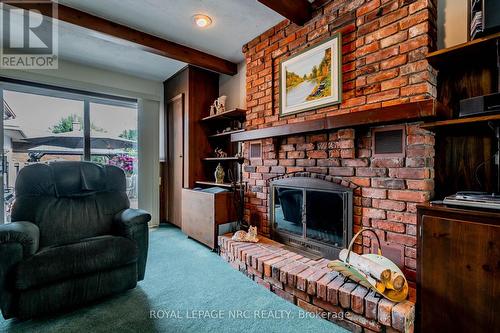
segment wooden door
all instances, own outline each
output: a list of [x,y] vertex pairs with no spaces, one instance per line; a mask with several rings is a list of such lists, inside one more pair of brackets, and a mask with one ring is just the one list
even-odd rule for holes
[[167,122],[166,130],[166,143],[165,147],[167,148],[166,156],[168,156],[167,169],[168,178],[167,183],[167,220],[178,227],[182,227],[182,219],[181,215],[182,199],[181,194],[184,183],[184,170],[185,166],[184,149],[185,145],[184,141],[185,123],[184,119],[185,115],[184,108],[184,95],[180,94],[166,103],[166,111],[167,115],[165,118]]
[[420,254],[419,283],[419,295],[418,299],[420,311],[421,332],[498,332],[500,325],[498,310],[500,299],[499,271],[498,266],[500,262],[500,226],[491,224],[471,222],[459,219],[422,215],[419,220],[422,229],[419,247]]

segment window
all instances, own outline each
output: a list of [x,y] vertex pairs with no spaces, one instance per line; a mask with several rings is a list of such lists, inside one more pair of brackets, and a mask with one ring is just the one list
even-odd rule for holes
[[7,83],[0,83],[0,95],[3,107],[3,153],[4,167],[2,172],[4,221],[10,222],[10,212],[15,194],[14,188],[17,175],[22,168],[33,163],[46,163],[63,160],[76,161],[84,160],[98,163],[115,165],[123,169],[127,176],[127,192],[133,208],[137,208],[138,199],[137,186],[138,157],[137,136],[137,126],[138,114],[136,101],[108,96],[100,96],[65,90],[51,89],[44,87]]

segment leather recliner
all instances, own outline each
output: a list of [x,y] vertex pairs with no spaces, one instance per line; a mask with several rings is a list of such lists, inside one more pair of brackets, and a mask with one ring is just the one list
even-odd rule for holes
[[148,223],[152,217],[147,212],[129,208],[130,204],[126,194],[126,176],[120,168],[113,166],[102,166],[88,162],[56,162],[49,164],[35,164],[23,168],[18,175],[15,191],[16,197],[12,212],[12,223],[0,225],[0,308],[5,319],[14,317],[26,319],[71,309],[100,298],[134,288],[144,277],[148,248]]

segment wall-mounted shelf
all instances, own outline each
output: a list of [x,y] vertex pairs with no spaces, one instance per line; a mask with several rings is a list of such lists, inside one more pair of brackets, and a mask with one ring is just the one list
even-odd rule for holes
[[496,54],[497,40],[500,39],[500,33],[496,33],[491,35],[480,38],[448,48],[435,51],[427,55],[427,59],[431,65],[432,65],[436,68],[453,66],[458,62],[464,63],[477,61],[479,59],[483,59],[485,56],[490,55],[494,56]]
[[199,185],[212,186],[220,187],[225,188],[233,188],[233,184],[231,183],[227,183],[219,184],[215,182],[207,181],[196,181],[195,183]]
[[500,121],[500,114],[495,114],[497,115],[481,116],[464,118],[447,120],[432,122],[422,124],[420,127],[426,129],[433,129],[438,127],[442,127],[462,125],[468,125],[491,121]]
[[245,131],[240,133],[232,134],[230,139],[234,142],[257,140],[267,138],[279,137],[334,129],[346,128],[358,126],[372,126],[376,125],[415,120],[422,120],[426,118],[434,117],[438,116],[449,117],[451,113],[447,110],[443,109],[433,98],[425,100],[384,107],[377,108],[365,111],[354,112],[326,117],[324,118],[277,126],[260,129]]
[[210,116],[200,119],[203,121],[211,121],[227,119],[232,119],[236,120],[244,118],[246,114],[246,110],[237,108],[229,110]]
[[239,129],[237,130],[229,131],[216,134],[211,135],[207,136],[210,138],[214,138],[228,136],[232,134],[239,133],[244,131],[244,129]]
[[242,161],[243,159],[239,157],[211,157],[207,158],[203,158],[204,161],[240,161],[240,160]]

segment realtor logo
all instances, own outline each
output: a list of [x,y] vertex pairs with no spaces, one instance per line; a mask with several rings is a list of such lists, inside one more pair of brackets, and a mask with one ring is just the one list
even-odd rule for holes
[[58,69],[58,26],[55,19],[57,16],[57,2],[48,0],[1,0],[0,6],[1,14],[0,30],[1,28],[0,68],[5,69]]

